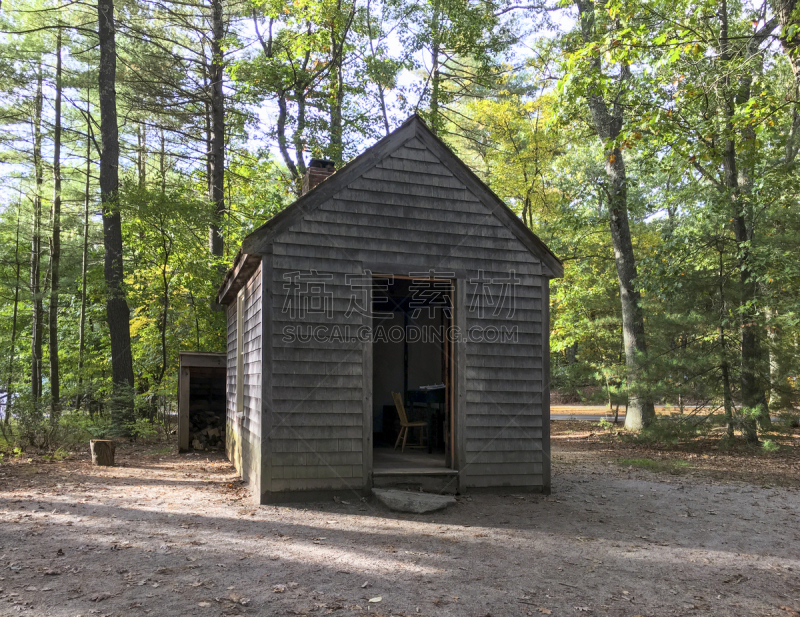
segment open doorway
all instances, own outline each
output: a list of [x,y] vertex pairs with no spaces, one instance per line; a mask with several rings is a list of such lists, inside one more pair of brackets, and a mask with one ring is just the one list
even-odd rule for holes
[[393,275],[374,275],[372,280],[373,348],[373,473],[445,473],[454,468],[453,408],[452,399],[454,371],[451,332],[453,316],[453,281],[449,279],[415,278]]

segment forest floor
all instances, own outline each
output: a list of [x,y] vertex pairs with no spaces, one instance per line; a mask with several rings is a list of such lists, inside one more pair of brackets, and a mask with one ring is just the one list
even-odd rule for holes
[[120,446],[115,468],[92,467],[83,453],[55,463],[26,454],[0,464],[0,615],[64,616],[377,615],[513,616],[522,615],[800,615],[800,430],[783,437],[780,451],[764,455],[743,450],[720,451],[715,439],[667,449],[629,443],[582,422],[553,422],[553,491],[551,495],[466,495],[448,510],[430,515],[397,515],[354,495],[335,502],[288,506],[254,506],[223,455],[181,455],[162,447]]

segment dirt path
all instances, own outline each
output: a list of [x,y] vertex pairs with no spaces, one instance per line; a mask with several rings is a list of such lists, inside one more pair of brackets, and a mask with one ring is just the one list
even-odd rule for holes
[[449,511],[426,516],[398,515],[353,497],[341,502],[289,507],[250,506],[228,463],[219,457],[148,454],[140,450],[118,450],[118,468],[91,468],[85,460],[3,464],[0,475],[0,615],[114,616],[325,615],[439,615],[497,617],[524,615],[798,615],[800,610],[800,496],[797,485],[777,488],[687,474],[653,473],[611,463],[612,451],[589,451],[570,441],[554,442],[554,490],[552,496],[467,496]]

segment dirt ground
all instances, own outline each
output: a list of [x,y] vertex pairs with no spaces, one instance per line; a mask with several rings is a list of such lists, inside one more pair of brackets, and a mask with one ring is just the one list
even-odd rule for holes
[[466,495],[447,511],[426,515],[394,514],[354,495],[341,501],[295,506],[253,506],[222,455],[180,455],[139,447],[120,447],[115,468],[91,468],[87,453],[57,463],[24,456],[0,464],[0,615],[80,616],[361,615],[515,616],[520,615],[800,615],[800,463],[791,439],[781,452],[769,456],[713,451],[713,445],[668,451],[630,446],[592,431],[585,421],[553,424],[553,491],[551,495]]

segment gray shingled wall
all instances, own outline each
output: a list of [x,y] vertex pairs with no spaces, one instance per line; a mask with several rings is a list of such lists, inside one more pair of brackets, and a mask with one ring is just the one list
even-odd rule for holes
[[230,460],[234,462],[243,479],[257,491],[261,491],[261,444],[262,398],[262,314],[261,265],[241,291],[244,299],[243,312],[243,325],[244,387],[243,393],[244,415],[237,417],[236,401],[237,337],[237,301],[232,302],[227,308],[228,332],[228,341],[227,414],[226,449]]
[[[345,283],[345,274],[359,274],[363,266],[396,264],[395,275],[415,271],[458,271],[460,280],[474,278],[483,269],[485,278],[504,277],[513,269],[519,279],[513,316],[495,317],[490,306],[482,318],[476,310],[468,314],[467,327],[518,327],[518,342],[469,342],[466,347],[466,416],[464,461],[467,487],[543,485],[542,422],[543,372],[548,351],[542,347],[543,287],[548,284],[538,260],[418,138],[412,139],[275,238],[273,243],[272,424],[269,441],[272,471],[271,491],[361,488],[363,483],[362,424],[364,420],[363,344],[285,342],[283,328],[288,325],[350,325],[353,332],[362,324],[359,313],[346,317],[351,290]],[[333,320],[323,315],[309,315],[301,322],[284,313],[286,273],[309,270],[334,274],[325,291],[333,292]],[[474,303],[471,286],[467,287],[467,305],[492,304],[484,298]]]

